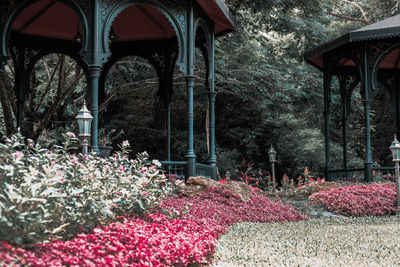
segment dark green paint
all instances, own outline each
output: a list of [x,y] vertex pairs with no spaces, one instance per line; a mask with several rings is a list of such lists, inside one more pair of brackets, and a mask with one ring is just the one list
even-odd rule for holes
[[367,44],[364,44],[363,50],[364,64],[363,96],[363,100],[365,121],[365,146],[366,146],[365,150],[366,156],[365,154],[364,171],[364,179],[367,183],[372,181],[372,169],[373,163],[372,159],[371,142],[370,116],[371,92],[372,91],[371,84],[370,60],[370,54],[368,48],[369,48]]
[[328,60],[325,56],[324,59],[324,81],[323,85],[324,95],[324,117],[325,139],[325,176],[327,181],[331,181],[330,176],[330,167],[331,163],[330,156],[330,131],[329,126],[330,104],[330,76],[328,64]]
[[196,156],[194,150],[194,106],[193,94],[195,78],[194,75],[194,54],[195,50],[194,29],[194,17],[193,2],[194,1],[190,0],[188,9],[187,26],[188,27],[187,32],[187,62],[185,80],[186,78],[187,96],[187,151],[185,156],[187,163],[186,178],[196,175]]
[[209,91],[210,89],[209,96],[209,111],[210,117],[209,124],[210,132],[210,156],[208,160],[209,165],[214,166],[212,170],[212,179],[216,179],[217,175],[216,171],[217,161],[215,150],[215,102],[216,98],[215,83],[215,64],[214,60],[215,54],[215,39],[213,34],[214,30],[212,30],[210,41],[209,62]]

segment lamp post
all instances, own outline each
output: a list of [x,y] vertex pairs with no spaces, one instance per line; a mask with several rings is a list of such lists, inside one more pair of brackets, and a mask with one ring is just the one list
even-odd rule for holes
[[268,152],[269,158],[270,163],[271,161],[272,175],[272,180],[275,181],[275,165],[277,152],[276,151],[273,147],[271,143],[271,146]]
[[89,143],[88,140],[91,135],[90,130],[91,132],[91,125],[93,117],[92,116],[86,106],[85,100],[81,109],[78,113],[76,117],[75,117],[78,122],[79,130],[79,136],[82,140],[82,154],[87,155],[88,153],[88,147]]
[[231,180],[231,172],[230,174],[229,170],[227,170],[225,176],[226,180],[229,181]]
[[394,136],[394,139],[390,147],[389,147],[392,153],[393,160],[395,163],[395,173],[396,193],[396,214],[399,214],[400,212],[400,190],[399,171],[400,151],[400,143],[397,139],[395,134]]

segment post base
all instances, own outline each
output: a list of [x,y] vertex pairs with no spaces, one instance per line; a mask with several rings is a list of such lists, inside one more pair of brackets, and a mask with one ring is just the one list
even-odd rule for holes
[[395,213],[396,215],[400,215],[400,207],[396,207]]

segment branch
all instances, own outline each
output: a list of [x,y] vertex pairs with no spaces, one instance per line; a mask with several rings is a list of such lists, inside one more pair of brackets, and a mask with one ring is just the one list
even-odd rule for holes
[[57,94],[61,94],[62,92],[62,90],[65,85],[65,76],[66,78],[65,71],[65,55],[63,54],[59,54],[59,64],[58,79]]
[[358,4],[358,3],[347,0],[342,0],[342,1],[354,6],[355,7],[359,9],[363,16],[366,23],[367,24],[369,24],[369,20],[366,15],[366,13],[361,6],[361,5]]
[[45,57],[43,57],[42,60],[44,66],[49,80],[51,77],[50,71]]
[[327,14],[344,20],[352,21],[361,22],[365,24],[369,24],[369,23],[362,19],[350,17],[344,15],[331,13],[332,12],[327,12]]
[[[141,83],[146,83],[148,84],[154,82],[152,83],[156,84],[156,79],[152,78],[150,79],[137,81],[124,84],[123,84],[116,89],[100,106],[99,108],[99,112],[104,110],[108,105],[120,92],[123,88],[128,87],[133,85],[137,85]],[[138,87],[140,88],[137,88],[130,90],[130,92],[135,91],[139,89],[143,89],[143,87]],[[155,85],[150,85],[153,86]]]
[[58,68],[59,68],[60,61],[58,61],[51,75],[50,77],[49,75],[49,79],[47,83],[45,88],[40,97],[40,99],[36,107],[36,108],[33,113],[36,114],[38,111],[44,100],[45,96],[47,96],[48,92],[52,89],[51,85],[53,81]]
[[39,136],[43,130],[48,124],[52,116],[58,113],[62,106],[61,105],[62,101],[64,100],[66,96],[71,95],[79,82],[79,81],[83,76],[84,72],[78,71],[80,72],[76,74],[76,76],[74,80],[71,84],[65,91],[61,91],[56,95],[56,99],[53,101],[52,105],[49,109],[44,116],[42,120],[39,121],[39,125],[35,131],[33,136],[34,138],[32,139],[36,140]]

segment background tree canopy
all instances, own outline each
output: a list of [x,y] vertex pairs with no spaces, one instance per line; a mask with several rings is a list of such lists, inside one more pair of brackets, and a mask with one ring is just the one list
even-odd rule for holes
[[[253,172],[254,176],[270,169],[267,152],[272,143],[278,152],[278,177],[286,173],[292,176],[299,175],[307,165],[315,176],[323,175],[324,156],[322,75],[319,71],[305,63],[303,58],[305,52],[346,32],[396,14],[400,11],[400,0],[379,0],[225,0],[237,22],[237,31],[218,39],[216,49],[216,87],[217,91],[216,114],[216,138],[219,173],[223,174],[228,170],[233,173]],[[106,80],[106,97],[100,108],[101,126],[106,134],[114,129],[125,132],[113,139],[114,145],[124,139],[130,140],[135,153],[147,150],[153,158],[163,159],[165,154],[164,105],[157,95],[158,83],[155,72],[145,60],[134,56],[119,60],[112,69]],[[54,140],[48,144],[57,143],[57,132],[72,129],[76,106],[81,104],[85,90],[85,80],[83,72],[75,62],[66,56],[53,54],[47,56],[38,62],[31,79],[32,92],[25,107],[25,122],[22,131],[28,137]],[[195,125],[195,150],[199,163],[207,160],[207,148],[206,127],[208,102],[206,89],[204,60],[198,50],[196,58]],[[180,72],[175,70],[172,122],[173,160],[182,160],[186,149],[186,108],[184,80]],[[0,135],[4,136],[17,130],[12,122],[16,112],[14,91],[12,61],[0,74]],[[355,167],[363,163],[363,109],[358,94],[354,94],[352,119],[349,129],[350,166]],[[339,166],[341,155],[341,129],[334,114],[331,123],[338,126],[332,128],[332,164]],[[391,138],[385,141],[375,140],[373,155],[378,165],[384,161]],[[392,130],[379,124],[383,119],[375,116],[373,120],[373,136],[388,136]],[[372,114],[386,114],[390,111],[385,104],[374,104]]]

